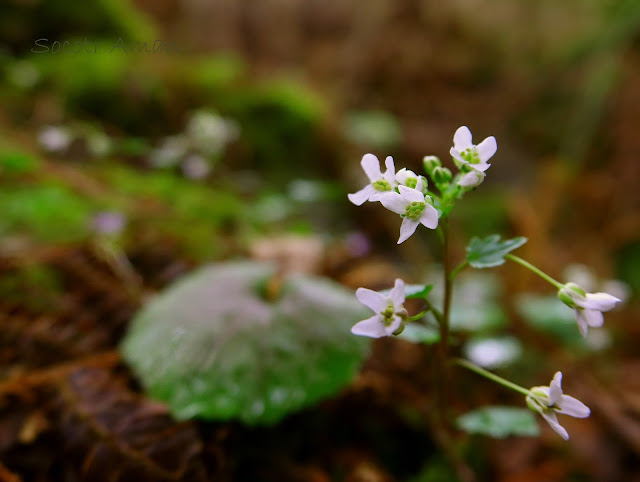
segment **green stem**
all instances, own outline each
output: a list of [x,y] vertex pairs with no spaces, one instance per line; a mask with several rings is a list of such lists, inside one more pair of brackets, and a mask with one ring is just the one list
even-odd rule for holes
[[510,254],[506,254],[504,257],[517,263],[523,266],[536,274],[560,290],[565,285],[559,282],[528,262],[521,258],[517,256]]
[[442,313],[436,308],[427,300],[425,298],[425,302],[427,306],[428,311],[431,311],[434,315],[438,323],[438,324],[442,324],[444,322]]
[[478,366],[467,360],[456,358],[453,362],[476,373],[485,377],[495,382],[520,393],[526,396],[530,394],[529,390],[526,389],[501,377],[490,372]]
[[408,318],[408,320],[409,322],[418,320],[425,316],[429,311],[431,311],[428,307],[427,309],[422,311],[419,313]]
[[462,271],[468,264],[468,260],[465,260],[462,262],[452,270],[449,276],[450,281],[452,281],[456,278],[460,271]]
[[449,250],[449,232],[447,219],[442,224],[443,271],[444,291],[443,311],[440,320],[439,327],[440,339],[438,349],[438,409],[438,413],[443,421],[447,421],[447,411],[450,380],[449,371],[449,321],[451,300],[452,284],[450,277]]

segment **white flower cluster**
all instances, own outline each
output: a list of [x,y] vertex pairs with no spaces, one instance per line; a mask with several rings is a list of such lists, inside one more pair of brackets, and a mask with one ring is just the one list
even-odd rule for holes
[[[419,224],[434,230],[438,225],[439,214],[429,193],[427,177],[417,175],[412,171],[404,168],[396,172],[393,158],[389,156],[385,161],[386,171],[382,172],[378,158],[372,154],[365,154],[361,161],[361,165],[370,182],[359,191],[348,195],[349,200],[358,207],[367,201],[381,203],[384,207],[397,214],[403,219],[400,230],[399,244],[409,238],[416,230]],[[472,135],[468,128],[464,126],[458,129],[454,136],[454,144],[450,152],[460,172],[456,180],[456,185],[461,189],[477,187],[484,179],[486,170],[491,166],[486,162],[496,153],[497,145],[494,137],[487,138],[476,146],[472,142]],[[444,186],[448,186],[452,176],[449,170],[442,167],[439,160],[434,156],[427,156],[424,160],[425,167],[441,192]]]

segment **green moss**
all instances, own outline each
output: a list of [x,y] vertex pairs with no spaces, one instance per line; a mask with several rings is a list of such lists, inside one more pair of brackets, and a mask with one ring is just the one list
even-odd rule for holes
[[92,207],[89,202],[76,195],[67,188],[63,186],[51,183],[35,186],[6,186],[0,192],[0,211],[2,215],[0,222],[0,234],[4,236],[14,234],[23,234],[44,242],[66,242],[79,241],[88,235],[89,218],[92,211]]
[[39,161],[32,155],[17,149],[1,147],[0,145],[0,172],[4,175],[27,174],[35,172],[39,166]]

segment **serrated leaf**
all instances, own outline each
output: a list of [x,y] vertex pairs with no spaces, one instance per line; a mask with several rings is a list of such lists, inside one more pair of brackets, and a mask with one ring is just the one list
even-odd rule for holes
[[399,338],[415,343],[423,343],[428,345],[436,343],[441,339],[437,327],[426,326],[415,323],[409,323],[398,337]]
[[518,237],[502,241],[500,239],[500,235],[496,234],[483,238],[474,237],[467,247],[467,259],[470,265],[475,268],[486,268],[498,266],[504,263],[504,256],[511,251],[516,249],[527,242],[527,238],[523,237]]
[[123,355],[152,396],[167,403],[177,418],[238,419],[250,424],[273,423],[290,413],[334,393],[351,380],[366,355],[370,340],[350,334],[351,325],[371,315],[350,291],[325,279],[300,275],[285,278],[279,293],[266,295],[277,270],[273,265],[245,262],[231,262],[205,267],[177,283],[146,306],[134,319],[122,346]]
[[519,436],[539,436],[539,428],[534,413],[527,409],[505,406],[488,406],[470,412],[459,417],[456,421],[457,427],[469,433],[486,435],[495,438],[505,438],[512,435]]
[[410,284],[405,286],[405,293],[406,299],[425,299],[432,289],[433,285]]

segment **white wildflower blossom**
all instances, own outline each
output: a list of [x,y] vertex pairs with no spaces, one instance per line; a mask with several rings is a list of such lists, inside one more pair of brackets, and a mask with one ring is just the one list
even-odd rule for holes
[[390,291],[388,296],[379,292],[364,288],[360,288],[356,291],[356,295],[359,301],[373,311],[376,314],[370,318],[361,321],[354,325],[351,330],[353,334],[375,338],[383,337],[401,333],[408,318],[408,314],[403,305],[405,298],[405,285],[404,281],[396,278],[394,286]]
[[477,171],[484,172],[491,166],[486,162],[497,152],[497,143],[493,136],[485,138],[479,145],[472,144],[472,135],[470,131],[466,126],[459,127],[454,135],[454,145],[449,152],[457,161]]
[[540,386],[531,388],[526,398],[526,401],[529,408],[541,414],[549,424],[553,430],[557,432],[563,439],[568,440],[569,435],[565,428],[560,425],[557,418],[557,413],[567,415],[578,418],[587,418],[590,414],[590,409],[583,403],[575,398],[568,395],[564,395],[561,387],[562,377],[562,372],[557,372],[554,377],[549,386]]
[[380,197],[380,201],[384,207],[400,215],[403,219],[400,230],[399,244],[409,238],[415,231],[418,225],[423,224],[426,228],[435,229],[438,224],[438,213],[431,203],[431,197],[423,195],[421,178],[414,189],[401,185],[398,187],[399,193],[393,192],[387,193]]
[[484,172],[475,170],[471,170],[471,171],[463,175],[460,179],[457,184],[462,187],[471,188],[476,187],[481,184],[484,180],[486,176]]
[[611,310],[621,301],[619,298],[603,292],[593,293],[588,293],[578,285],[574,283],[566,283],[558,292],[558,298],[575,311],[576,319],[580,332],[583,337],[587,335],[589,326],[594,327],[599,327],[603,325],[604,318],[602,313]]
[[385,161],[386,170],[384,174],[381,172],[379,160],[374,154],[365,154],[361,161],[361,165],[370,181],[369,184],[359,191],[348,195],[348,199],[354,204],[358,206],[362,205],[365,201],[379,201],[381,196],[387,192],[393,191],[397,184],[395,174],[395,168],[392,156],[388,156]]

